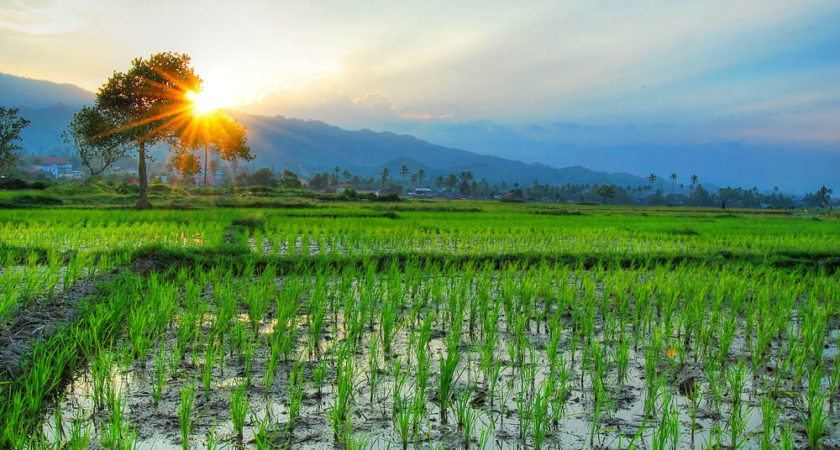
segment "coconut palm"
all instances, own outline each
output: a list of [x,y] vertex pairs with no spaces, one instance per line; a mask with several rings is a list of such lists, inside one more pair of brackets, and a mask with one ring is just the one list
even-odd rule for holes
[[672,182],[672,189],[671,193],[673,194],[674,189],[676,180],[678,179],[678,177],[676,173],[672,173],[669,177],[669,178]]
[[415,175],[418,181],[418,183],[422,185],[423,179],[426,175],[425,171],[423,168],[419,168],[416,173]]
[[390,173],[389,169],[386,167],[382,169],[380,173],[381,177],[380,182],[381,180],[381,186],[384,188],[387,181],[389,177]]
[[411,172],[406,164],[403,164],[400,169],[399,173],[400,175],[403,179],[403,183],[405,183],[405,177]]

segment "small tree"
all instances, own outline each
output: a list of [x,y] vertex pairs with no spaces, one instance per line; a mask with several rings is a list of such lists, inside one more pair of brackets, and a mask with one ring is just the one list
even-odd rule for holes
[[830,197],[833,192],[833,190],[823,185],[816,193],[816,194],[820,201],[823,206],[828,208],[829,214],[831,213],[831,201]]
[[65,143],[73,146],[82,164],[89,169],[89,180],[99,177],[115,162],[126,155],[129,148],[125,145],[125,141],[117,134],[111,131],[118,129],[120,125],[110,116],[100,109],[86,106],[75,114],[67,129],[61,133]]
[[16,141],[22,141],[20,134],[21,130],[30,124],[29,120],[18,116],[19,109],[15,108],[7,108],[0,105],[0,173],[4,173],[7,168],[14,166],[18,158],[16,152],[23,149]]
[[286,188],[297,189],[301,188],[301,182],[297,174],[287,169],[283,169],[283,175],[279,182],[280,187]]
[[183,185],[194,186],[195,184],[195,176],[201,172],[201,163],[195,155],[187,151],[176,151],[173,154],[168,165],[181,175],[181,181]]

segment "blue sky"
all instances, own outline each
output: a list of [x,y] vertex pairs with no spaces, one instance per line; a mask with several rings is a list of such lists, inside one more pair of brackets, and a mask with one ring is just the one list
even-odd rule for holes
[[[344,127],[411,133],[431,141],[475,151],[558,165],[584,164],[607,170],[691,171],[690,164],[711,171],[701,177],[723,184],[735,181],[711,163],[713,153],[726,149],[745,171],[758,154],[771,160],[754,179],[804,190],[815,178],[840,186],[840,176],[817,161],[840,162],[840,3],[832,1],[797,2],[768,0],[677,2],[639,0],[635,2],[541,1],[518,3],[495,1],[364,2],[202,1],[106,1],[0,0],[0,71],[96,89],[113,70],[124,70],[132,58],[163,50],[187,52],[217,98],[244,112],[316,119]],[[785,168],[803,161],[816,165],[811,175],[786,176]]]

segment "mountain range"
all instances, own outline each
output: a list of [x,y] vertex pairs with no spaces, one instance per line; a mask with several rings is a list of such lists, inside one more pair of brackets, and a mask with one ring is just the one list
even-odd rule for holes
[[[568,183],[579,184],[614,184],[622,186],[640,186],[648,183],[645,178],[625,173],[610,173],[592,170],[581,166],[557,168],[538,163],[530,163],[436,145],[412,136],[366,130],[347,130],[315,120],[301,120],[276,116],[271,117],[232,112],[230,113],[248,128],[249,143],[256,158],[248,165],[256,167],[288,168],[305,177],[321,171],[332,172],[336,166],[362,176],[375,176],[386,166],[394,177],[399,179],[399,168],[405,163],[414,174],[421,167],[429,179],[470,170],[476,179],[484,179],[492,183],[500,182],[530,184],[535,182],[559,185]],[[95,95],[76,86],[26,78],[0,73],[0,105],[19,107],[21,115],[32,123],[21,133],[23,140],[22,145],[28,153],[44,155],[65,153],[72,150],[61,140],[61,133],[79,107],[93,102]]]

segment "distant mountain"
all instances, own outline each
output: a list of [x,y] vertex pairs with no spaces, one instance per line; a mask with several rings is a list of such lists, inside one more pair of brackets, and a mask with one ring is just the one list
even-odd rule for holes
[[77,109],[84,105],[93,103],[95,94],[71,84],[61,84],[0,73],[0,105],[16,107],[24,106],[36,109],[46,108],[60,103]]
[[[540,164],[533,164],[436,145],[411,136],[366,130],[350,131],[321,122],[285,118],[281,116],[269,117],[237,113],[230,113],[248,127],[249,142],[257,158],[249,165],[256,167],[288,168],[305,177],[324,171],[332,172],[335,165],[364,177],[377,177],[383,167],[388,167],[395,179],[400,179],[399,168],[405,163],[413,173],[422,166],[427,177],[423,184],[431,184],[434,178],[471,170],[476,180],[483,178],[492,183],[501,181],[530,185],[537,181],[544,184],[595,184],[610,183],[622,186],[639,186],[647,183],[643,178],[628,174],[600,172],[577,166],[559,169]],[[29,152],[43,155],[58,154],[71,150],[62,141],[60,135],[80,106],[93,103],[95,95],[75,86],[0,74],[0,105],[20,107],[20,114],[32,122],[22,133],[23,147]]]
[[68,84],[60,84],[0,73],[0,105],[19,108],[19,115],[31,121],[30,125],[21,131],[22,145],[28,152],[45,155],[62,153],[69,150],[60,137],[61,133],[72,119],[73,114],[82,106],[93,103],[95,95],[74,85]]
[[457,174],[463,171],[471,171],[477,179],[485,178],[489,182],[505,181],[531,185],[535,182],[554,184],[574,183],[578,184],[611,183],[623,186],[637,186],[646,184],[646,179],[629,174],[600,172],[577,166],[559,169],[540,164],[532,164],[435,145],[411,136],[365,130],[354,131],[346,130],[321,122],[285,118],[281,116],[269,117],[232,113],[239,120],[248,127],[249,141],[256,157],[252,164],[260,166],[287,168],[307,177],[316,172],[330,171],[337,166],[363,176],[377,176],[383,167],[388,167],[395,178],[399,179],[398,170],[405,163],[413,173],[420,167],[424,168],[429,180],[452,173]]

